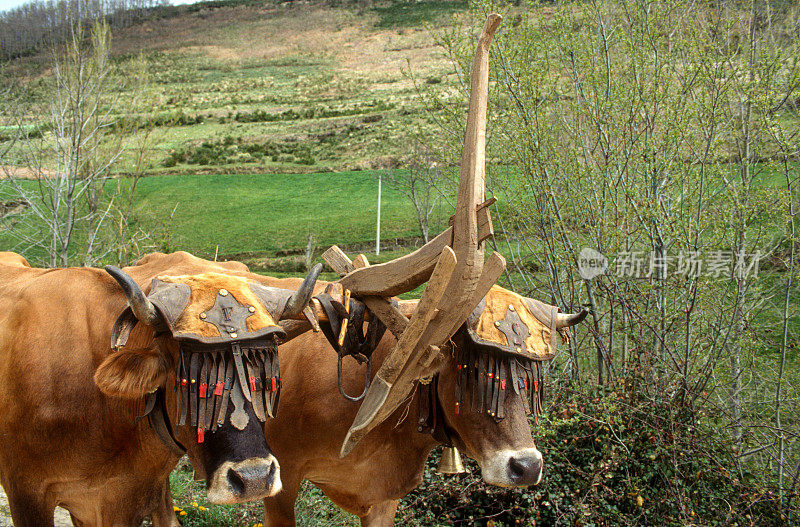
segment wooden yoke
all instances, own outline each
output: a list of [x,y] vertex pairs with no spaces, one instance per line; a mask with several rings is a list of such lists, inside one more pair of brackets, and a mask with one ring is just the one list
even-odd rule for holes
[[[341,277],[340,284],[363,302],[399,339],[372,381],[342,447],[340,455],[344,456],[370,431],[392,414],[413,390],[416,382],[433,374],[431,367],[440,353],[439,347],[448,341],[488,292],[505,268],[505,259],[496,252],[484,263],[484,240],[493,233],[488,205],[493,201],[484,202],[485,172],[486,121],[488,95],[489,45],[502,19],[498,14],[490,14],[483,28],[473,60],[470,100],[461,164],[456,210],[450,227],[417,251],[388,263],[370,266],[363,257],[358,258],[357,266],[335,245],[322,256]],[[427,286],[410,319],[389,302],[390,297],[413,289],[426,281]]]

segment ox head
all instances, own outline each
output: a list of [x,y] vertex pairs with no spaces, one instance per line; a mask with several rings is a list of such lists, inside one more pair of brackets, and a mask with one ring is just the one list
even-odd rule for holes
[[[154,431],[175,454],[186,451],[198,476],[207,480],[207,498],[213,503],[238,503],[271,496],[282,490],[279,465],[266,443],[260,422],[275,414],[280,386],[277,347],[286,334],[278,321],[298,316],[307,304],[321,266],[315,267],[297,292],[267,287],[244,278],[209,272],[197,275],[163,276],[154,279],[147,297],[130,275],[110,265],[106,269],[126,293],[128,307],[117,320],[112,332],[112,352],[95,372],[95,382],[105,394],[125,398],[145,398]],[[125,344],[132,329],[139,321],[153,328],[153,344],[143,349],[128,349]]]
[[479,463],[484,481],[498,486],[525,486],[538,484],[542,477],[543,459],[532,438],[528,414],[539,415],[542,393],[542,362],[553,358],[556,348],[556,334],[568,339],[568,327],[585,319],[586,310],[574,315],[560,313],[557,308],[494,286],[453,338],[452,353],[444,357],[438,369],[436,387],[438,408],[447,439]]

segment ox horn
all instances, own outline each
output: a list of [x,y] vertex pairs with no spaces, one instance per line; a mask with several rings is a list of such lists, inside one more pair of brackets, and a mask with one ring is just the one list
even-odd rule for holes
[[318,277],[322,269],[322,264],[318,263],[309,271],[302,284],[288,300],[279,319],[281,320],[297,318],[305,308],[310,300]]
[[156,326],[161,322],[161,317],[153,304],[147,299],[139,285],[126,273],[116,266],[109,265],[104,268],[115,280],[121,287],[126,295],[127,301],[135,317],[140,321],[152,326]]
[[559,313],[557,314],[556,327],[558,329],[569,327],[581,323],[586,317],[589,311],[584,308],[578,313],[573,314]]

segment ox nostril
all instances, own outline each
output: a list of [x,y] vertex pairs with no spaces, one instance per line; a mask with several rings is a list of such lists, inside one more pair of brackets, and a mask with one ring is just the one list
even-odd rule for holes
[[541,480],[542,464],[540,459],[530,456],[517,458],[512,456],[508,463],[508,474],[510,481],[519,486],[535,485]]
[[208,484],[207,491],[207,498],[214,504],[226,504],[241,503],[274,495],[281,490],[280,466],[273,456],[267,458],[252,458],[237,462],[224,462],[214,473]]
[[512,481],[516,483],[520,481],[524,476],[525,472],[525,468],[523,464],[517,459],[512,457],[509,461],[508,468],[509,477]]
[[277,463],[270,463],[268,464],[240,465],[232,467],[228,470],[227,478],[230,489],[233,494],[239,497],[244,497],[271,487],[274,481],[277,468]]
[[240,496],[244,495],[246,486],[245,482],[239,474],[233,469],[229,469],[227,475],[227,479],[230,491],[235,496]]

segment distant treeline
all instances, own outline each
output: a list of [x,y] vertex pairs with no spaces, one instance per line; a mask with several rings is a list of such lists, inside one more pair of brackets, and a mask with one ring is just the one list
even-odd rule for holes
[[5,12],[0,12],[0,57],[8,59],[33,53],[50,46],[67,40],[76,24],[103,18],[114,28],[128,26],[144,17],[149,8],[168,5],[168,0],[35,0]]

